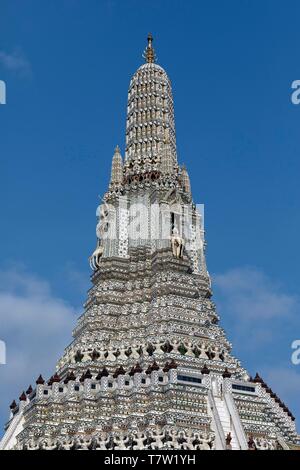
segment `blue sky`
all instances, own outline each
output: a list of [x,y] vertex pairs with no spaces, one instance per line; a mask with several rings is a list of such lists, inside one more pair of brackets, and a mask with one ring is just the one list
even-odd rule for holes
[[152,32],[159,63],[168,71],[173,87],[179,160],[188,166],[195,203],[205,203],[208,268],[213,277],[216,302],[222,317],[222,323],[234,345],[234,352],[253,375],[257,370],[290,407],[299,420],[300,367],[291,363],[291,342],[300,338],[299,245],[300,216],[299,159],[300,106],[291,104],[291,82],[300,78],[299,45],[299,2],[270,0],[149,1],[139,0],[0,0],[0,78],[7,84],[7,104],[0,107],[0,207],[1,211],[0,252],[0,338],[7,343],[7,365],[0,365],[0,425],[7,419],[7,406],[41,372],[46,375],[52,372],[57,358],[67,343],[89,286],[89,270],[87,259],[95,245],[95,208],[107,186],[113,149],[118,143],[124,152],[126,99],[130,77],[141,63],[147,32]]

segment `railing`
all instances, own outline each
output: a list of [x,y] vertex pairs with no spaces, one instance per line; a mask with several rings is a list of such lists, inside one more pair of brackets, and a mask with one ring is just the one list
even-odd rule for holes
[[289,447],[281,436],[277,436],[278,443],[279,443],[284,450],[290,450],[290,448]]
[[247,440],[241,421],[233,398],[231,394],[227,392],[224,395],[224,400],[231,418],[234,429],[238,443],[239,446],[241,450],[248,450],[248,444]]
[[0,450],[9,450],[12,446],[12,441],[14,441],[17,434],[21,431],[23,426],[22,422],[23,418],[23,410],[20,410],[13,418],[2,439],[0,442]]
[[219,416],[215,401],[213,395],[211,391],[209,391],[208,394],[208,400],[210,408],[212,412],[213,421],[215,425],[216,439],[216,450],[225,450],[226,448],[226,443],[224,434],[221,422]]

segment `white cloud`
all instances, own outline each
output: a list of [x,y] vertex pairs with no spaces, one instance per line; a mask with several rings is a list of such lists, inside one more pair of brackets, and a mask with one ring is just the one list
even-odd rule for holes
[[8,406],[12,399],[17,399],[22,391],[41,373],[45,378],[54,372],[57,359],[63,352],[64,348],[71,340],[71,332],[76,322],[76,310],[61,299],[54,296],[48,283],[26,272],[18,267],[0,271],[0,339],[5,341],[7,350],[7,365],[0,365],[0,410],[1,418],[5,417],[8,412]]
[[214,276],[213,283],[216,293],[215,300],[221,317],[221,321],[233,343],[235,355],[249,366],[252,374],[258,372],[287,405],[291,407],[291,411],[299,418],[300,366],[293,366],[291,360],[292,350],[291,345],[292,341],[299,338],[300,326],[300,318],[299,314],[300,306],[299,296],[287,293],[280,283],[272,279],[259,269],[252,267],[244,267],[230,270],[224,273]]
[[264,378],[266,382],[270,385],[279,396],[287,400],[291,400],[299,397],[300,387],[300,368],[293,367],[293,369],[281,366],[280,367],[268,368],[264,369]]
[[31,76],[31,65],[27,58],[26,58],[21,50],[16,49],[10,53],[0,49],[0,64],[6,69],[24,76]]
[[247,350],[247,356],[252,355],[263,358],[265,362],[269,359],[272,363],[278,356],[290,359],[290,345],[300,329],[300,319],[299,315],[300,305],[299,296],[286,292],[282,285],[269,277],[258,268],[244,267],[230,270],[213,278],[213,285],[215,289],[215,300],[223,324],[228,331],[229,336],[232,340],[235,350],[240,357]]
[[90,288],[90,280],[89,278],[90,270],[81,271],[77,268],[73,262],[68,262],[65,267],[64,272],[64,274],[66,278],[70,283],[73,289],[76,288],[76,291],[79,292],[83,299],[86,295],[86,291]]
[[224,274],[219,274],[214,277],[214,283],[219,290],[224,299],[226,306],[230,308],[232,315],[238,315],[238,320],[250,322],[257,320],[270,320],[276,318],[288,317],[294,314],[299,306],[299,300],[297,296],[284,293],[281,287],[277,282],[273,281],[261,271],[255,268],[238,268],[230,270]]

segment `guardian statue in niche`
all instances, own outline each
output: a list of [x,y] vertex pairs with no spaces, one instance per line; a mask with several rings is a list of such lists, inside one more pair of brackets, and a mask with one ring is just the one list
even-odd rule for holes
[[172,232],[171,240],[173,255],[177,258],[181,258],[183,257],[183,253],[184,241],[182,237],[180,237],[179,233],[177,228],[175,227]]

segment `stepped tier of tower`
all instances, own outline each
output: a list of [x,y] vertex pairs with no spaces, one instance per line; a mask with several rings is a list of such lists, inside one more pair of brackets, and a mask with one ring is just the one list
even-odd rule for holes
[[[223,394],[219,396],[211,389],[214,378],[207,367],[196,373],[187,368],[178,368],[175,361],[168,362],[161,369],[155,361],[144,370],[139,363],[128,372],[121,366],[112,374],[105,367],[94,376],[89,369],[79,377],[70,371],[63,381],[56,373],[47,383],[39,376],[35,390],[31,388],[20,396],[20,404],[11,404],[11,421],[2,443],[3,448],[10,448],[9,443],[14,444],[14,448],[26,450],[69,450],[163,449],[191,449],[200,450],[225,449],[229,446],[234,449],[288,449],[287,442],[292,443],[295,439],[295,431],[291,425],[291,414],[278,399],[274,401],[273,394],[259,377],[249,382],[233,379],[227,370],[221,375]],[[19,431],[17,440],[14,432],[22,424],[23,429]]]
[[188,363],[200,368],[206,360],[212,361],[212,366],[221,372],[227,367],[233,371],[242,374],[242,370],[230,354],[231,345],[226,338],[223,330],[218,324],[218,317],[213,303],[210,298],[210,288],[207,284],[207,279],[200,275],[190,274],[190,262],[187,257],[180,260],[174,257],[170,249],[165,249],[152,255],[143,253],[123,260],[103,259],[100,267],[93,276],[94,285],[90,291],[85,307],[85,312],[79,319],[74,332],[74,341],[66,350],[65,354],[58,364],[60,373],[71,364],[76,364],[78,351],[83,355],[83,362],[89,361],[94,350],[97,352],[97,363],[107,362],[113,366],[120,360],[130,364],[141,357],[145,360],[151,360],[153,352],[157,358],[177,354],[179,363]]
[[0,449],[83,449],[98,450],[133,449],[234,449],[288,449],[298,443],[294,417],[287,407],[258,375],[253,380],[231,352],[231,345],[219,323],[219,317],[212,299],[211,281],[206,267],[203,216],[193,202],[189,176],[186,168],[178,164],[177,157],[173,100],[170,81],[165,71],[156,62],[151,35],[145,53],[146,63],[137,70],[129,84],[125,155],[123,160],[119,146],[115,149],[109,186],[97,211],[96,248],[90,258],[92,287],[73,333],[73,340],[61,356],[51,377],[44,380],[41,375],[34,386],[22,393],[19,402],[10,404],[11,414]]

